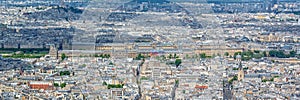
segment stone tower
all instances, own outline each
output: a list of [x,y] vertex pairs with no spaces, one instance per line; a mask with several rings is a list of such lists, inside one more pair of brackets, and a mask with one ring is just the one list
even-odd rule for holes
[[50,45],[49,55],[52,57],[55,57],[53,58],[58,59],[58,50],[55,45],[51,44],[53,45]]
[[238,66],[238,81],[240,81],[244,79],[244,72],[242,64],[241,57],[239,54],[237,57],[237,61],[239,65]]

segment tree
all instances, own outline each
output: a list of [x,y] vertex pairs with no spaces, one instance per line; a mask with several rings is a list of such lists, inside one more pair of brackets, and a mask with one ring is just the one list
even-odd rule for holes
[[186,57],[187,60],[189,57],[189,55],[187,53],[185,57]]
[[105,54],[104,53],[103,58],[110,58],[110,54]]
[[233,68],[233,70],[238,70],[238,68]]
[[120,84],[117,84],[116,87],[117,88],[121,88],[124,87]]
[[182,63],[181,59],[176,59],[175,62],[176,67],[177,67]]
[[238,77],[235,75],[233,78],[233,80],[238,80]]
[[266,57],[267,57],[267,52],[265,51],[263,51],[263,56]]
[[258,50],[254,50],[254,53],[260,53],[260,51]]
[[140,80],[148,80],[148,78],[143,76],[143,77],[140,78]]
[[61,83],[60,87],[63,88],[66,86],[66,83]]
[[257,59],[259,59],[264,55],[260,54],[254,54],[253,57]]
[[220,56],[222,55],[218,53],[217,52],[217,56],[221,57]]
[[271,57],[275,57],[277,53],[277,51],[275,50],[271,50],[270,52],[269,50],[269,54]]
[[175,80],[175,84],[179,84],[179,80]]
[[65,53],[62,53],[61,55],[61,59],[64,60],[66,57]]
[[107,87],[108,89],[115,88],[123,88],[123,85],[119,84],[113,85],[115,84],[108,84]]
[[137,55],[136,60],[140,60],[144,58],[145,58],[142,54],[138,54],[138,57]]
[[212,58],[215,58],[216,56],[216,54],[214,54],[213,53]]
[[192,57],[197,58],[198,58],[198,55],[196,54]]
[[269,52],[270,57],[276,57],[281,58],[285,58],[289,57],[289,55],[285,55],[283,51],[272,50],[270,51]]
[[60,74],[60,76],[66,75],[70,75],[70,72],[68,71],[61,71]]
[[162,60],[166,60],[166,59],[165,55],[161,55]]
[[58,83],[54,83],[55,88],[56,87],[59,87],[59,84]]
[[101,84],[103,85],[107,85],[107,83],[105,81]]
[[262,82],[267,82],[268,80],[267,79],[263,79]]
[[283,51],[277,51],[276,57],[283,58],[287,57],[286,56]]
[[229,56],[229,53],[227,52],[224,53],[225,56]]
[[295,57],[296,55],[296,51],[290,51],[290,55],[289,53],[290,57]]
[[173,58],[177,58],[177,57],[176,53],[175,53]]
[[169,54],[168,58],[171,59],[172,58],[172,54]]
[[200,56],[202,58],[206,58],[206,54],[205,53],[201,53]]

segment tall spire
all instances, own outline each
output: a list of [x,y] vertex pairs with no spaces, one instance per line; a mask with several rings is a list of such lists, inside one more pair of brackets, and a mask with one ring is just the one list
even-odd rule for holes
[[242,63],[240,60],[239,65],[239,70],[243,70]]

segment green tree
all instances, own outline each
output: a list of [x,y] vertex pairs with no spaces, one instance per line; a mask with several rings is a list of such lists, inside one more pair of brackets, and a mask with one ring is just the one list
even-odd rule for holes
[[172,58],[172,54],[169,54],[168,58],[171,59]]
[[238,77],[235,75],[233,78],[233,80],[238,80]]
[[296,55],[296,51],[290,51],[290,54],[289,52],[290,57],[295,57]]
[[115,88],[123,88],[123,85],[119,84],[113,85],[115,84],[108,84],[107,87],[108,89]]
[[216,56],[216,54],[214,54],[213,53],[212,58],[215,58]]
[[263,55],[261,54],[254,54],[253,56],[254,58],[259,59],[263,57]]
[[262,82],[267,82],[268,80],[267,79],[263,79]]
[[148,80],[148,78],[143,76],[143,77],[140,78],[140,80]]
[[62,88],[64,88],[66,85],[66,83],[61,83],[60,86]]
[[217,56],[221,56],[221,54],[217,53]]
[[174,58],[178,58],[176,54],[176,52],[173,57]]
[[185,57],[186,57],[187,60],[189,57],[189,55],[187,53]]
[[124,87],[120,84],[117,84],[116,87],[117,88],[121,88]]
[[138,57],[137,55],[136,60],[140,60],[144,58],[145,58],[142,54],[138,54]]
[[238,70],[238,68],[233,68],[233,70]]
[[265,51],[263,51],[263,56],[266,57],[267,57],[267,52]]
[[271,50],[270,52],[269,50],[269,55],[272,57],[276,57],[277,53],[277,51],[275,50]]
[[107,85],[107,83],[105,81],[101,84],[103,85]]
[[198,55],[196,54],[192,57],[197,58],[198,58]]
[[269,55],[272,57],[285,58],[289,57],[289,55],[285,55],[283,51],[271,50],[270,52],[269,50]]
[[65,53],[62,53],[61,55],[61,59],[64,60],[66,57]]
[[179,80],[175,80],[175,84],[179,84]]
[[225,51],[224,56],[229,56],[229,54],[230,53],[226,52]]
[[58,83],[54,83],[55,88],[56,87],[59,87],[59,84]]
[[260,51],[258,50],[254,50],[254,53],[260,53]]
[[103,58],[110,58],[110,54],[104,54]]
[[201,53],[200,56],[202,58],[206,58],[206,54],[205,53]]
[[175,62],[176,67],[178,67],[182,62],[182,60],[180,59],[176,59]]
[[165,55],[161,55],[162,60],[166,60],[166,59]]
[[61,76],[66,75],[70,75],[70,71],[60,71],[60,74]]

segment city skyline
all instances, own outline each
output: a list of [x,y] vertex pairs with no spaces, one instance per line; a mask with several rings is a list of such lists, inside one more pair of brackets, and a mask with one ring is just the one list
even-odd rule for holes
[[296,100],[300,98],[300,19],[300,2],[296,0],[174,0],[59,0],[52,1],[43,0],[0,0],[0,99],[36,100],[34,99],[85,100],[200,100],[271,99]]

